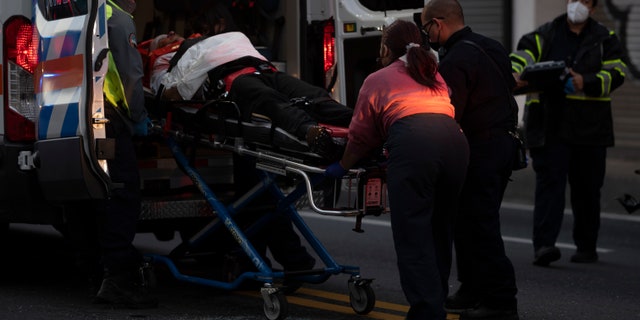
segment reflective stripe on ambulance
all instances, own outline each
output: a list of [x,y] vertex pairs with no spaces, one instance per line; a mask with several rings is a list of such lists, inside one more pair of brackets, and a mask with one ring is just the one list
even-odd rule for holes
[[51,21],[47,21],[39,10],[35,10],[35,19],[40,41],[39,62],[36,71],[36,79],[40,80],[34,85],[38,103],[41,107],[38,123],[38,140],[66,137],[73,137],[81,134],[80,121],[80,102],[83,97],[84,63],[83,47],[85,42],[82,37],[86,16],[80,16]]

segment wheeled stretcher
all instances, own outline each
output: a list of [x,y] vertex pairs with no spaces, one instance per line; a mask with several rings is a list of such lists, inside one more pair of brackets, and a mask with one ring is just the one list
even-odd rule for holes
[[[287,300],[282,288],[277,285],[277,280],[294,280],[298,282],[321,283],[327,280],[330,276],[344,273],[349,275],[348,286],[351,306],[357,314],[367,314],[374,308],[375,296],[370,284],[372,280],[361,277],[359,267],[340,264],[334,260],[297,211],[296,204],[305,196],[311,210],[323,215],[350,216],[357,217],[355,231],[361,232],[361,219],[366,215],[377,215],[387,212],[383,173],[378,170],[359,169],[350,171],[343,183],[351,188],[341,203],[349,203],[337,209],[340,187],[334,196],[331,207],[321,206],[312,189],[325,179],[322,158],[310,152],[305,142],[298,139],[265,120],[257,120],[250,123],[241,121],[233,114],[237,109],[233,102],[218,100],[204,103],[186,101],[171,105],[169,111],[156,121],[153,132],[163,136],[179,166],[189,177],[215,213],[217,217],[188,239],[184,239],[169,255],[148,255],[154,261],[166,265],[174,277],[183,281],[229,290],[237,289],[246,281],[251,280],[263,283],[260,291],[264,304],[264,314],[269,319],[284,319],[287,315]],[[209,186],[192,164],[180,145],[186,143],[191,146],[195,143],[206,148],[221,149],[255,159],[259,182],[251,189],[231,203],[224,203]],[[324,266],[310,270],[290,271],[277,271],[271,268],[249,240],[251,234],[268,224],[277,215],[286,215],[319,258]],[[255,271],[243,272],[232,280],[226,281],[186,274],[175,262],[208,237],[224,228],[227,230],[255,267]],[[277,204],[274,212],[267,212],[255,223],[248,228],[242,229],[235,220],[241,210],[266,193],[276,200]],[[293,188],[285,190],[280,182],[282,176],[293,176],[297,182]],[[334,127],[335,139],[346,139],[346,131]]]

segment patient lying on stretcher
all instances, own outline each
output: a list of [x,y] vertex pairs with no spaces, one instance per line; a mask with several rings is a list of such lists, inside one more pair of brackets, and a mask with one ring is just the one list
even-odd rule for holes
[[[204,14],[202,18],[196,19],[195,30],[204,36],[191,38],[183,41],[177,52],[170,53],[155,60],[151,80],[152,90],[163,90],[162,97],[169,100],[190,100],[199,99],[195,96],[207,80],[240,107],[243,121],[251,121],[252,113],[268,117],[274,125],[294,135],[309,145],[310,151],[316,153],[329,160],[340,158],[342,148],[335,144],[328,129],[319,123],[347,128],[353,113],[352,109],[335,101],[326,90],[309,84],[278,70],[254,48],[250,41],[243,33],[235,31],[233,27],[211,15]],[[174,34],[158,36],[154,41],[158,46],[164,43],[168,45],[183,40]]]

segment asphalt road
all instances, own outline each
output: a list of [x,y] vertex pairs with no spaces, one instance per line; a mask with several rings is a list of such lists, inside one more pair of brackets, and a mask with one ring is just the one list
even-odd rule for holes
[[[257,295],[257,290],[229,292],[209,287],[177,281],[161,266],[157,266],[158,286],[154,292],[161,301],[159,309],[143,310],[111,309],[91,304],[83,279],[78,276],[70,261],[71,254],[60,236],[48,227],[17,225],[11,228],[8,239],[4,241],[2,269],[0,273],[0,319],[263,319],[262,301]],[[571,215],[567,214],[559,245],[564,257],[547,269],[533,266],[530,233],[531,207],[520,203],[504,203],[502,225],[507,251],[515,267],[519,289],[519,307],[521,319],[536,320],[576,319],[587,320],[618,319],[640,319],[640,242],[637,237],[640,220],[637,216],[606,213],[603,217],[599,251],[601,259],[599,263],[586,265],[570,263],[568,259],[573,250],[570,232]],[[353,220],[345,218],[331,218],[303,212],[305,219],[336,261],[346,264],[360,266],[362,277],[375,278],[372,285],[377,297],[376,309],[366,317],[356,316],[348,305],[347,275],[337,275],[318,285],[307,284],[294,295],[289,296],[289,319],[402,319],[406,305],[399,285],[389,225],[387,216],[365,219],[363,234],[351,232]],[[159,253],[168,252],[176,242],[158,242],[150,234],[139,234],[135,243],[142,251]],[[450,289],[455,290],[457,285],[453,276]]]

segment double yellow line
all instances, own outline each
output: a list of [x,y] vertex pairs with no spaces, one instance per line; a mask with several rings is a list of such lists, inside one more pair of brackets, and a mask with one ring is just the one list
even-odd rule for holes
[[[287,298],[288,303],[311,308],[346,314],[355,314],[350,305],[349,297],[347,295],[302,287],[295,291],[295,295],[288,295]],[[409,308],[408,306],[381,301],[376,301],[374,310],[368,314],[361,316],[366,318],[388,320],[404,320]],[[259,293],[252,291],[242,291],[238,294],[257,297],[260,297]],[[459,319],[459,315],[447,314],[447,320],[455,320]],[[321,298],[319,300],[312,298]]]

